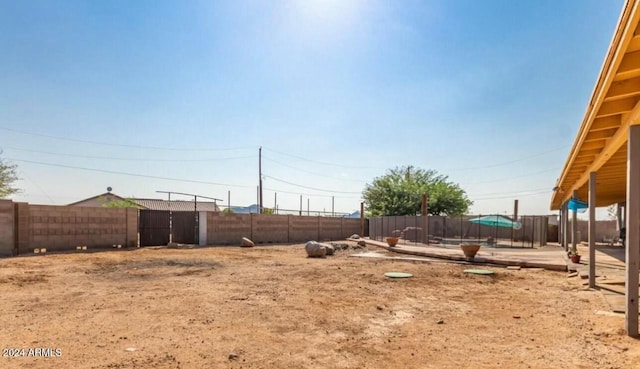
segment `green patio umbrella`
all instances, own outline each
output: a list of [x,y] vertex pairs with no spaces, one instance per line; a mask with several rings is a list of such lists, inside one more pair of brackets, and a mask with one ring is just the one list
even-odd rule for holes
[[480,217],[468,220],[473,223],[489,226],[494,226],[512,228],[517,230],[521,228],[521,224],[519,222],[513,221],[503,216],[497,215],[490,215],[486,216]]

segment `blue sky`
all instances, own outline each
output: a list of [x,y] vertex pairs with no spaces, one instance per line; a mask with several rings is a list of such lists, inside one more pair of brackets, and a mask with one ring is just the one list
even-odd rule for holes
[[21,192],[14,200],[50,204],[65,204],[104,192],[109,185],[121,196],[162,198],[158,190],[186,192],[224,199],[231,190],[231,205],[255,204],[258,175],[258,147],[263,146],[264,203],[272,207],[277,196],[278,207],[298,209],[301,194],[312,210],[330,210],[334,195],[336,212],[358,210],[363,186],[393,166],[406,165],[438,170],[465,189],[473,202],[472,213],[512,213],[514,198],[520,200],[520,214],[547,214],[552,190],[573,142],[620,14],[623,0],[475,1],[290,0],[276,1],[0,1],[0,147],[5,157],[19,166]]

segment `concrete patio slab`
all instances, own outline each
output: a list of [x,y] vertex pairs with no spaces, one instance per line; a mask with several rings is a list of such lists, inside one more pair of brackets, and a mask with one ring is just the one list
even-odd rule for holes
[[[542,268],[547,270],[560,271],[567,271],[567,266],[565,252],[559,247],[539,249],[505,249],[484,247],[476,256],[472,263],[483,264],[491,264],[505,266],[517,266],[527,268]],[[370,245],[379,247],[395,253],[462,262],[468,262],[462,252],[459,248],[448,248],[423,245],[409,245],[399,244],[394,247],[390,247],[384,242],[366,239],[365,242]]]

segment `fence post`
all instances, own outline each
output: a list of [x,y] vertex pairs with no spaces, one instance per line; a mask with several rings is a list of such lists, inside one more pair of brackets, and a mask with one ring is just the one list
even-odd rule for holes
[[360,207],[360,236],[363,237],[364,237],[364,202],[361,202]]

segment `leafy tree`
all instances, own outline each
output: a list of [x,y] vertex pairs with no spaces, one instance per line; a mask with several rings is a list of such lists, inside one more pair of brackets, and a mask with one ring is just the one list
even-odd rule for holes
[[473,202],[468,199],[465,191],[457,184],[449,181],[447,176],[440,175],[434,170],[415,169],[411,166],[401,166],[390,170],[383,176],[375,178],[371,183],[366,185],[363,194],[364,201],[369,213],[373,216],[386,215],[415,215],[421,212],[421,194],[426,193],[428,197],[428,213],[432,215],[457,215],[465,213]]
[[135,200],[129,199],[118,200],[110,201],[106,200],[108,199],[100,198],[99,201],[102,202],[102,207],[111,208],[132,208],[141,209],[143,208],[134,201]]
[[234,213],[233,209],[229,208],[226,208],[222,210],[222,213]]
[[262,212],[262,214],[266,214],[271,215],[275,214],[275,213],[273,208],[269,208],[263,207]]
[[[9,163],[1,158],[0,159],[0,198],[5,198],[20,191],[20,190],[13,186],[14,182],[18,180],[17,173],[17,165]],[[0,150],[0,154],[2,153]]]

